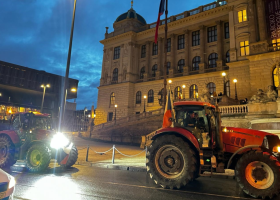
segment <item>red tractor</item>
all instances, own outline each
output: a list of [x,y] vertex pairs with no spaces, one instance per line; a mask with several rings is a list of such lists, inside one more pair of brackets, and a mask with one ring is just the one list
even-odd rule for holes
[[185,102],[174,102],[174,114],[172,127],[162,128],[142,137],[142,145],[147,145],[147,172],[156,184],[164,188],[179,189],[199,177],[199,175],[206,171],[220,173],[224,173],[226,169],[234,169],[236,179],[239,185],[244,192],[252,197],[271,198],[279,193],[280,189],[280,142],[277,135],[250,129],[227,127],[221,127],[221,116],[218,108],[208,103],[200,102]]
[[18,113],[12,116],[9,124],[0,124],[0,168],[9,167],[15,164],[19,160],[24,160],[24,163],[28,171],[33,172],[40,172],[46,169],[49,165],[52,158],[57,160],[58,164],[64,167],[70,167],[77,161],[78,153],[77,149],[73,143],[64,134],[55,132],[50,114],[44,114],[33,112],[27,112],[25,113]]

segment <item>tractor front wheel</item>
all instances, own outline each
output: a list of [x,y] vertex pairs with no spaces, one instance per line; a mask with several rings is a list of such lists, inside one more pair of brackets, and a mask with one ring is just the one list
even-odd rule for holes
[[278,195],[280,187],[280,167],[275,163],[278,161],[269,155],[262,152],[258,152],[252,151],[242,156],[237,163],[235,171],[236,171],[236,179],[239,185],[244,192],[249,195],[255,198],[261,197],[262,199],[268,198],[272,198],[277,195]]
[[1,135],[0,138],[0,168],[3,168],[12,166],[16,161],[14,158],[15,151],[15,147],[13,143],[9,137],[5,135]]
[[179,137],[170,135],[165,135],[167,136],[156,138],[148,148],[146,159],[147,157],[147,171],[151,179],[158,185],[164,188],[179,189],[184,186],[195,178],[196,169],[197,161],[193,151],[190,147],[188,143],[183,141],[183,139]]
[[35,144],[28,149],[26,157],[26,166],[29,172],[39,172],[43,171],[49,166],[51,158],[51,155],[49,150],[48,147],[43,144]]
[[76,162],[78,158],[78,151],[75,145],[74,144],[69,154],[68,160],[67,161],[65,165],[60,165],[63,167],[68,168],[74,165]]

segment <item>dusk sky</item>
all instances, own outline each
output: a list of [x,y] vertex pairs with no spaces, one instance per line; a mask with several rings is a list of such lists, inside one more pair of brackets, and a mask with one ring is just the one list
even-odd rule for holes
[[[64,76],[66,67],[74,0],[2,0],[0,4],[0,60],[7,62]],[[77,105],[77,109],[90,108],[93,102],[96,107],[99,82],[101,76],[101,72],[103,53],[103,46],[99,41],[104,39],[105,27],[109,26],[109,32],[113,32],[113,23],[119,15],[129,10],[131,6],[131,0],[77,0],[76,16],[75,23],[72,49],[72,53],[69,78],[79,79]],[[148,24],[156,22],[158,13],[160,0],[134,0],[134,10],[139,14],[143,16]],[[169,16],[175,15],[183,12],[214,1],[215,0],[199,0],[195,1],[179,0],[169,1]]]

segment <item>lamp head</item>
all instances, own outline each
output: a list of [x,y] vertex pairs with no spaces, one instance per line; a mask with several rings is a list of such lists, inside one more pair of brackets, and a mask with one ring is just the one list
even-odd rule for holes
[[237,81],[237,79],[234,79],[233,82],[236,83]]
[[119,107],[117,106],[119,105],[115,104],[115,108]]
[[42,83],[41,87],[44,88],[45,87]]
[[48,84],[45,86],[49,88],[50,86],[50,84]]
[[222,76],[225,77],[226,75],[225,71],[224,73],[223,71]]
[[78,90],[75,88],[71,88],[71,92],[76,92]]
[[169,82],[170,85],[172,82],[171,78],[168,82]]
[[187,86],[183,85],[182,84],[182,88],[185,88]]
[[144,99],[148,98],[146,97],[148,96],[144,95]]

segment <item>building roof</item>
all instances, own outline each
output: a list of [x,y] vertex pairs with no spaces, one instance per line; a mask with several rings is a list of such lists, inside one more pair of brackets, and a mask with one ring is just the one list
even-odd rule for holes
[[145,20],[141,15],[137,14],[133,8],[132,8],[126,12],[122,14],[118,17],[117,18],[115,22],[119,22],[126,19],[136,19],[140,21],[141,23],[146,24],[146,21]]

